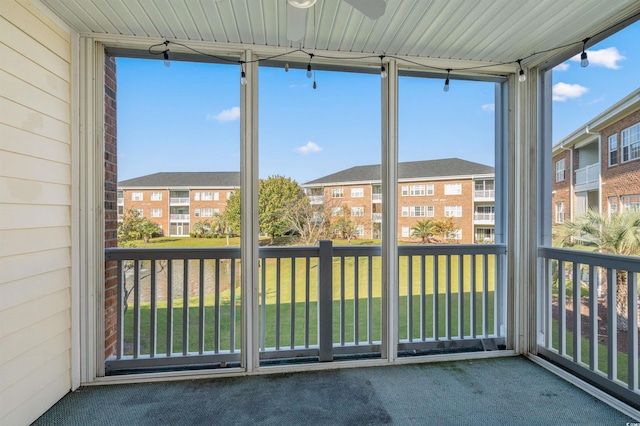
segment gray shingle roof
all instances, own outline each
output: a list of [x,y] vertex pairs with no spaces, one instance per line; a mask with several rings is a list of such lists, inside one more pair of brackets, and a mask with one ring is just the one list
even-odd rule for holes
[[[449,158],[447,159],[429,160],[409,162],[402,162],[398,164],[398,179],[437,178],[491,174],[495,173],[494,167],[489,166],[456,158]],[[381,181],[381,165],[375,165],[357,166],[307,182],[303,185],[313,185],[331,183]]]
[[160,172],[157,173],[121,181],[118,184],[119,187],[240,187],[240,172]]

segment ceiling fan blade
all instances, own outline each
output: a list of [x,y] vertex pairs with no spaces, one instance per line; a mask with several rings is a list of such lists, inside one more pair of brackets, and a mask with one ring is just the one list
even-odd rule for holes
[[386,4],[386,0],[343,0],[354,8],[362,13],[370,19],[374,20],[382,16],[385,12]]
[[300,41],[305,36],[306,30],[307,13],[307,9],[298,8],[291,5],[292,4],[287,3],[287,39],[294,42]]

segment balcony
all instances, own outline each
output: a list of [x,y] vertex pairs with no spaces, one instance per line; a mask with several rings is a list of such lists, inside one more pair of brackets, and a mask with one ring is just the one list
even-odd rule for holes
[[309,196],[308,196],[310,204],[315,205],[320,205],[324,203],[324,195],[311,195]]
[[375,203],[381,203],[382,201],[382,194],[380,193],[373,193],[372,196],[372,202]]
[[476,212],[475,214],[474,212],[474,224],[494,224],[495,222],[495,213],[480,213]]
[[382,221],[382,213],[373,213],[372,215],[372,219],[373,223],[381,223]]
[[600,163],[596,163],[576,170],[576,185],[583,185],[592,183],[596,183],[599,181],[600,169]]
[[170,197],[170,205],[188,205],[190,204],[190,200],[189,197]]
[[475,190],[474,193],[474,201],[494,201],[495,199],[495,190]]
[[189,221],[190,219],[190,214],[186,213],[188,214],[170,214],[170,221]]

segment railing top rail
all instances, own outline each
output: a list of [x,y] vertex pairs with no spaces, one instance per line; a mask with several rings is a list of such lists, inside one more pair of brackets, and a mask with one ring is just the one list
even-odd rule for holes
[[591,265],[633,272],[640,272],[640,257],[600,253],[596,252],[588,252],[580,250],[562,248],[544,247],[538,247],[538,257],[554,259],[588,265]]
[[377,256],[381,255],[381,246],[377,245],[368,245],[350,246],[334,245],[332,248],[334,256],[340,257],[357,256]]
[[495,254],[497,255],[506,254],[506,245],[502,244],[427,244],[423,245],[398,245],[398,255],[458,255],[487,254]]
[[105,249],[105,261],[124,260],[153,260],[176,259],[240,259],[240,247],[212,247],[210,248],[109,248]]

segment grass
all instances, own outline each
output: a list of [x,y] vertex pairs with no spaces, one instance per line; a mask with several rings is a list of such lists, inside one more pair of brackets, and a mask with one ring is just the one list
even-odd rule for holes
[[[356,322],[354,299],[346,300],[342,306],[339,300],[333,301],[333,343],[341,343],[340,324],[344,320],[344,342],[354,342],[357,323],[359,342],[368,341],[369,334],[372,341],[381,341],[381,299],[377,297],[371,299],[371,311],[372,323],[368,325],[368,299],[358,299],[358,317]],[[305,342],[304,338],[306,315],[304,302],[293,303],[280,304],[280,323],[278,329],[276,318],[278,305],[266,304],[264,329],[260,329],[266,347],[276,347],[276,331],[279,330],[279,346],[284,347],[290,346],[293,338],[293,346],[303,346]],[[230,347],[232,323],[236,331],[234,344],[237,351],[240,347],[240,301],[235,304],[235,315],[231,315],[231,306],[228,302],[220,304],[217,318],[215,306],[206,306],[204,310],[204,351],[215,350],[217,340],[219,349],[227,351]],[[426,315],[421,316],[420,311],[421,299],[418,295],[410,297],[413,308],[413,325],[412,336],[415,341],[421,338],[420,327],[422,321],[426,338],[433,338],[433,296],[428,294],[425,299]],[[191,299],[188,311],[188,351],[197,352],[200,337],[198,328],[199,318],[198,299]],[[149,304],[143,304],[140,309],[140,340],[141,354],[149,353],[151,313]],[[183,343],[183,305],[173,307],[173,330],[171,334],[173,341],[172,352],[181,352]],[[157,336],[156,353],[166,353],[167,343],[167,309],[165,305],[157,309]],[[405,297],[400,300],[399,323],[400,340],[408,340],[408,299]],[[317,301],[309,303],[309,345],[317,345]],[[439,310],[438,319],[438,336],[446,336],[446,296],[442,294],[437,297]],[[457,336],[458,318],[457,293],[453,293],[450,305],[452,334]],[[124,318],[125,342],[133,342],[133,312],[129,309]],[[469,311],[471,298],[468,292],[463,295],[464,317],[464,335],[470,334],[470,324]],[[476,334],[482,334],[482,312],[480,308],[476,313]],[[488,314],[489,332],[493,332],[493,305],[491,302]],[[476,295],[476,307],[481,308],[481,294]],[[292,307],[293,308],[294,332],[292,337],[291,330]],[[489,300],[493,301],[493,292],[489,292]],[[219,335],[216,335],[216,324],[219,324]],[[131,353],[132,348],[129,344],[127,352]],[[263,315],[262,306],[258,315]]]

